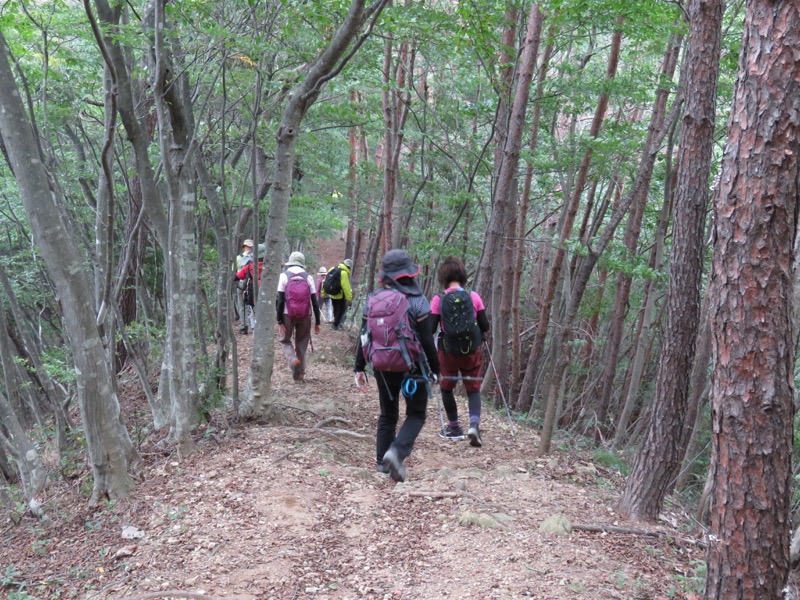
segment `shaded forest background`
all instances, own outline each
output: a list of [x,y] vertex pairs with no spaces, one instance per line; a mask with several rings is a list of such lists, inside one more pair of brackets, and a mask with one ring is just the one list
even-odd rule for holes
[[[222,410],[245,420],[276,421],[283,410],[272,394],[274,294],[282,262],[294,250],[305,251],[310,269],[353,258],[354,315],[374,284],[377,261],[388,248],[405,247],[423,267],[420,280],[428,297],[438,291],[435,274],[442,256],[461,255],[491,314],[490,370],[482,385],[487,398],[541,432],[532,457],[576,437],[623,465],[629,480],[616,508],[624,518],[654,521],[668,495],[692,508],[709,531],[707,598],[779,598],[790,571],[790,533],[797,507],[792,460],[796,332],[794,310],[800,48],[798,7],[792,2],[689,0],[683,3],[640,1],[465,2],[362,0],[247,2],[8,1],[0,9],[0,232],[0,419],[0,498],[12,520],[26,513],[49,518],[40,494],[56,480],[86,472],[91,483],[82,490],[91,505],[136,495],[137,447],[120,411],[116,377],[123,371],[138,377],[154,429],[181,458],[195,452],[198,428]],[[256,239],[267,247],[251,360],[238,361],[232,266],[244,238]],[[318,240],[342,239],[344,256],[321,255]]]

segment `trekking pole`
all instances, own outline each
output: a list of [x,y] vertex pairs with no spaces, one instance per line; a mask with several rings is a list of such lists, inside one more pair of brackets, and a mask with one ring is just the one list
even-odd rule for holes
[[[430,368],[423,351],[421,354],[419,359],[425,382],[427,392],[429,397],[432,395],[430,383]],[[445,427],[445,423],[443,413],[443,408],[440,396],[438,393],[436,397],[441,430],[444,431]]]
[[506,410],[507,415],[511,428],[512,437],[515,437],[515,432],[512,418],[510,412],[509,406],[505,396],[503,390],[493,359],[492,355],[487,342],[483,341],[484,345],[489,356],[490,361],[497,385]]

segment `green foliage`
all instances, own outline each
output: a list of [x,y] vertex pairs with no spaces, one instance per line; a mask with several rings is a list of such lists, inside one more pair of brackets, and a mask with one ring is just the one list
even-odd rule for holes
[[43,352],[41,356],[43,367],[53,379],[64,384],[68,384],[76,381],[76,374],[68,355],[66,347],[55,347],[50,350]]
[[622,458],[613,450],[602,448],[597,448],[593,454],[593,462],[607,468],[616,470],[625,477],[631,472],[629,467]]
[[689,569],[686,573],[673,574],[672,578],[675,584],[669,587],[668,598],[682,598],[689,594],[700,596],[704,590],[707,570],[705,562],[700,560],[691,560]]
[[0,587],[6,588],[14,586],[18,586],[22,585],[16,581],[20,574],[19,570],[14,564],[10,564],[5,567],[5,570],[1,576],[0,574]]
[[608,247],[599,260],[599,267],[614,273],[621,272],[631,277],[646,279],[659,280],[663,283],[666,283],[668,273],[655,270],[648,266],[648,256],[642,254],[631,256],[630,255],[622,242],[612,242]]

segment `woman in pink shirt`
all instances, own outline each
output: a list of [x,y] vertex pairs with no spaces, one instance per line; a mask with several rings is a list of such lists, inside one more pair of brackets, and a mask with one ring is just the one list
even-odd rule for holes
[[453,392],[460,378],[468,395],[469,425],[467,436],[472,446],[482,447],[480,431],[481,400],[480,393],[482,374],[481,345],[489,328],[484,302],[476,291],[465,291],[467,276],[463,261],[456,256],[447,256],[439,267],[438,281],[445,291],[434,297],[431,303],[432,333],[436,333],[437,326],[442,326],[438,339],[438,353],[441,371],[440,388],[448,423],[440,434],[444,439],[461,440],[465,436],[458,417],[458,409]]

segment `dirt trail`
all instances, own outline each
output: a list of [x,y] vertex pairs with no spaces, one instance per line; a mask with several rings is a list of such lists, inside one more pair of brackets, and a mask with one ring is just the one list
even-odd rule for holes
[[[523,427],[512,437],[505,414],[485,405],[482,428],[484,448],[439,439],[436,401],[429,402],[429,419],[407,464],[409,481],[401,485],[374,471],[374,434],[378,401],[373,381],[368,395],[355,391],[348,355],[353,334],[322,327],[303,384],[294,384],[287,367],[280,361],[273,377],[275,402],[283,408],[281,424],[238,423],[218,417],[199,437],[200,451],[184,459],[155,445],[158,435],[146,436],[141,447],[147,464],[132,501],[89,511],[74,487],[44,500],[58,522],[50,528],[27,518],[19,525],[5,524],[0,561],[7,574],[3,584],[28,582],[23,590],[35,598],[104,598],[206,597],[260,599],[430,599],[466,596],[483,599],[633,599],[692,598],[692,564],[703,559],[703,551],[689,541],[690,534],[664,526],[646,528],[674,537],[658,538],[574,531],[566,537],[539,532],[543,520],[561,513],[572,523],[642,526],[618,522],[610,507],[617,495],[618,475],[573,452],[555,452],[545,459],[533,459],[537,435]],[[131,526],[145,535],[142,539],[121,539],[122,527]],[[248,354],[252,336],[238,336],[240,351]],[[19,588],[6,586],[0,595]]]

